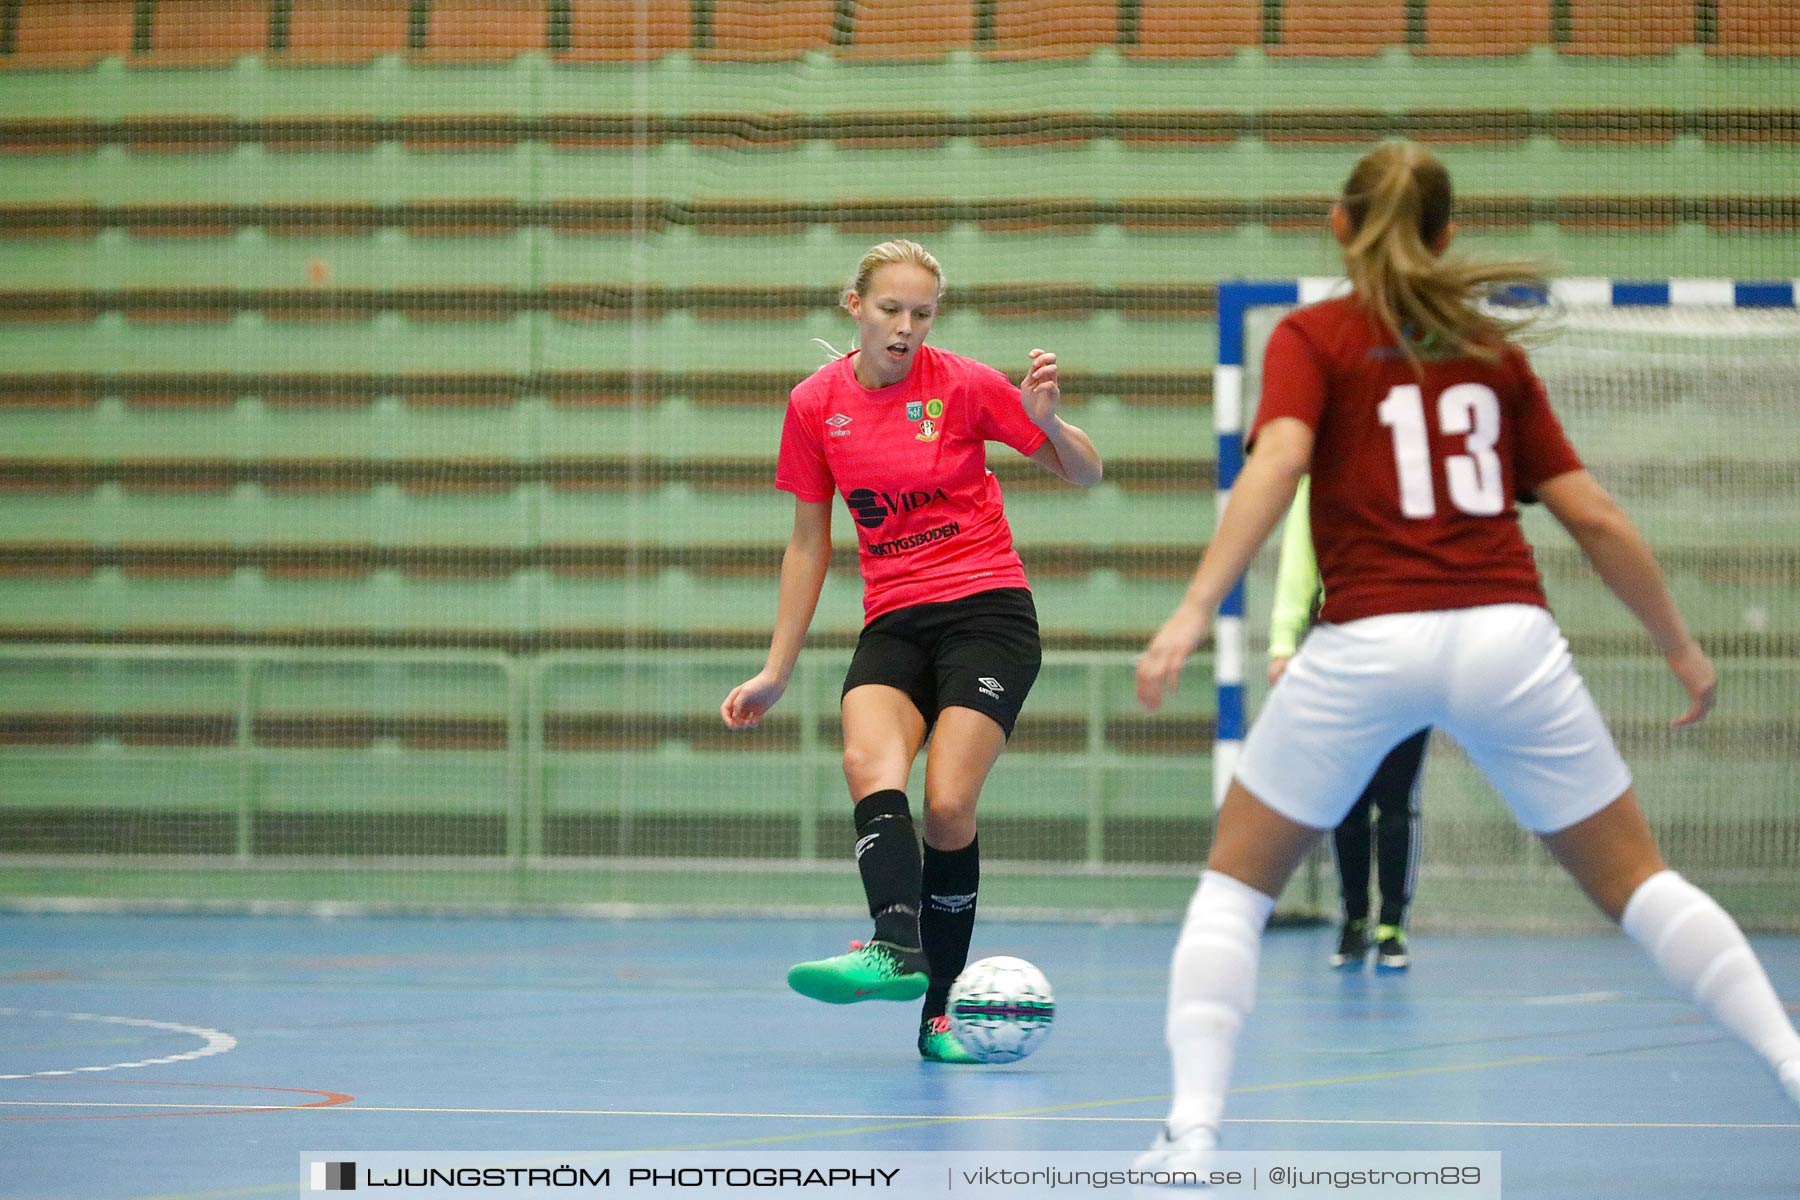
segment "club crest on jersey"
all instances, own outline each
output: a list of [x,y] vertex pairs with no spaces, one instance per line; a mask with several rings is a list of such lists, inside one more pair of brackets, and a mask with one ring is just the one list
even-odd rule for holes
[[922,419],[924,415],[924,405],[922,401],[907,401],[906,408],[906,419],[914,421]]
[[922,442],[933,442],[939,437],[939,428],[936,421],[929,419],[920,421],[916,439]]
[[944,401],[940,398],[933,398],[926,401],[924,407],[925,416],[934,419],[942,418],[944,410]]

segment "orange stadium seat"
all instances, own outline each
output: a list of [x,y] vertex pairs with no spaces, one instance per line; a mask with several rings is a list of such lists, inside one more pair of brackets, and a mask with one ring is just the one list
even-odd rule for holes
[[1569,0],[1569,40],[1557,47],[1560,53],[1587,56],[1661,56],[1696,40],[1696,0],[1659,0],[1653,7],[1642,0]]
[[1258,46],[1262,39],[1262,0],[1142,0],[1137,9],[1136,41],[1124,49],[1131,57],[1172,58],[1230,56],[1241,48]]
[[973,0],[931,0],[930,4],[911,0],[854,0],[851,44],[845,49],[849,57],[902,61],[926,60],[940,57],[951,51],[971,49],[974,43],[975,19]]
[[160,0],[153,8],[149,53],[132,58],[135,63],[157,65],[228,64],[241,56],[262,54],[269,48],[270,4],[267,0],[246,3],[235,0]]
[[1550,44],[1550,0],[1514,0],[1506,4],[1496,4],[1489,0],[1427,0],[1425,7],[1424,44],[1413,47],[1414,53],[1425,55],[1468,56],[1508,56],[1528,53],[1533,47]]
[[834,39],[836,0],[716,0],[712,6],[709,47],[699,52],[702,58],[727,60],[777,60],[798,58],[807,51],[830,49]]
[[411,0],[294,0],[289,23],[285,58],[297,62],[328,64],[362,64],[382,55],[402,53],[407,49]]
[[15,66],[74,67],[90,65],[106,57],[129,53],[133,39],[136,5],[130,0],[90,0],[78,4],[67,0],[25,0],[18,9],[13,53],[0,57],[0,64]]
[[1119,14],[1117,0],[1056,0],[1048,5],[1038,0],[996,0],[993,9],[993,54],[997,57],[1028,58],[1077,57],[1116,42]]
[[646,61],[689,48],[691,33],[691,5],[689,0],[570,0],[570,48],[557,56],[570,61]]
[[1288,0],[1282,7],[1280,43],[1266,48],[1271,56],[1340,57],[1363,57],[1376,55],[1386,48],[1406,44],[1406,0],[1360,0],[1352,5],[1341,0]]
[[431,59],[468,62],[504,61],[526,52],[543,52],[548,48],[549,14],[546,0],[433,0],[429,12],[424,54]]
[[1800,7],[1792,0],[1718,0],[1716,14],[1716,40],[1708,49],[1709,54],[1729,56],[1800,56]]

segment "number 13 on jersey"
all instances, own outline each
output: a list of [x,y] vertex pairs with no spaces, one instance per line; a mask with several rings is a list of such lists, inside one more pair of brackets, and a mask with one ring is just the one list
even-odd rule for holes
[[[1495,391],[1483,384],[1467,382],[1451,386],[1437,396],[1437,426],[1444,435],[1464,435],[1465,454],[1449,456],[1444,463],[1450,501],[1460,512],[1477,516],[1499,515],[1504,506],[1504,489],[1500,459],[1494,449],[1500,434],[1500,404]],[[1437,509],[1423,391],[1417,384],[1393,386],[1377,410],[1381,422],[1391,432],[1403,515],[1411,520],[1435,517]]]

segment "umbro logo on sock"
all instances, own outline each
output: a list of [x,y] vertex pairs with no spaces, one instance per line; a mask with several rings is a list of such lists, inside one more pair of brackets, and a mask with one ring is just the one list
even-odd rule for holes
[[858,862],[868,848],[880,835],[875,832],[861,837],[856,843],[854,849],[854,855]]
[[942,895],[934,894],[929,896],[930,907],[939,911],[954,913],[964,911],[972,907],[977,897],[976,893],[954,895]]

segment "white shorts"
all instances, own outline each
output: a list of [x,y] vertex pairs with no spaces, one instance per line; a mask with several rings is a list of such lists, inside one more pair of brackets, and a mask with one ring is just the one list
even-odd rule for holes
[[1320,829],[1336,827],[1393,746],[1423,726],[1434,726],[1457,741],[1526,828],[1542,834],[1566,828],[1599,811],[1626,791],[1632,779],[1585,685],[1574,669],[1566,640],[1545,608],[1507,604],[1462,609],[1385,615],[1315,627],[1270,693],[1246,740],[1237,769],[1238,780],[1257,798],[1292,821]]

